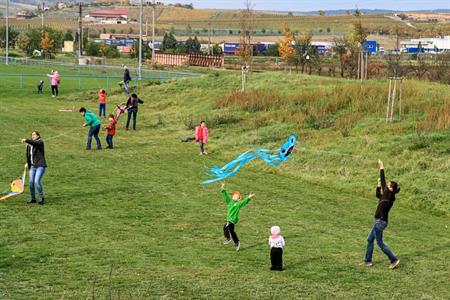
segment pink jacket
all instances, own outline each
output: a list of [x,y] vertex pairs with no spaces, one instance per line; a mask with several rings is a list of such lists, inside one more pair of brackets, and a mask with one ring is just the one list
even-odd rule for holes
[[201,126],[197,126],[195,129],[195,141],[197,142],[201,141],[204,143],[206,143],[208,140],[208,128],[206,127],[202,128]]
[[59,74],[53,74],[49,77],[51,77],[51,85],[56,86],[54,85],[59,85],[60,79],[60,78]]

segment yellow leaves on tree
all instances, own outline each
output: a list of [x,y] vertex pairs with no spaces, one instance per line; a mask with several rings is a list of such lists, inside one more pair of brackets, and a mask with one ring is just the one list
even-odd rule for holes
[[284,28],[284,32],[285,36],[283,40],[280,42],[279,51],[281,56],[284,61],[288,61],[291,58],[295,56],[295,50],[293,47],[294,36],[293,35],[289,28],[287,23],[285,23]]
[[40,45],[41,49],[46,51],[49,52],[54,46],[54,42],[50,37],[47,31],[46,33],[45,31],[44,36],[41,40]]
[[348,39],[352,46],[356,47],[360,45],[364,42],[366,41],[368,34],[367,34],[362,26],[361,21],[357,21],[353,23],[353,28],[351,33]]

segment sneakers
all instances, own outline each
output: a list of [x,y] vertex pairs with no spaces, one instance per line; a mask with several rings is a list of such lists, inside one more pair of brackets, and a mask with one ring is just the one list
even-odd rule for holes
[[44,198],[42,198],[39,202],[40,205],[44,205]]
[[239,251],[240,249],[240,243],[239,241],[236,245],[236,251]]
[[389,267],[390,269],[394,269],[398,267],[400,262],[401,261],[397,259],[397,260],[391,263]]
[[373,263],[371,262],[363,262],[363,265],[367,267],[372,267],[373,265]]
[[36,199],[32,199],[26,203],[31,204],[37,203]]
[[225,245],[229,244],[231,241],[231,239],[227,239],[222,243]]

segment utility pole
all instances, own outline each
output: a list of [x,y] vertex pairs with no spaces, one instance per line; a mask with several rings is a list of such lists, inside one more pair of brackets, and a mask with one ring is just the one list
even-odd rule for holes
[[44,16],[45,2],[42,2],[42,6],[41,10],[42,8],[41,17],[42,18],[41,21],[42,29],[44,26]]
[[78,24],[79,22],[78,31],[78,58],[81,58],[82,54],[82,48],[83,50],[82,41],[83,43],[82,34],[82,2],[79,2],[79,15]]
[[143,30],[142,26],[143,20],[143,0],[140,0],[140,12],[139,31],[139,79],[142,79],[142,48],[143,36],[142,38]]
[[153,0],[152,20],[152,66],[154,66],[155,62],[155,12],[156,0]]
[[208,53],[209,55],[213,54],[211,52],[211,22],[209,22],[208,25],[209,25],[208,32]]
[[8,65],[9,61],[9,24],[9,0],[6,0],[6,34],[5,57],[5,64]]

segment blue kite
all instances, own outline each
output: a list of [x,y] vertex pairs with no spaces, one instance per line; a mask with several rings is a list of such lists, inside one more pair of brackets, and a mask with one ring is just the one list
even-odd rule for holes
[[278,166],[289,158],[291,157],[297,143],[297,138],[293,133],[279,149],[271,150],[264,149],[260,148],[256,148],[245,152],[238,157],[221,168],[217,166],[212,167],[207,175],[214,178],[212,179],[203,181],[202,184],[207,184],[223,180],[227,178],[231,177],[237,173],[240,168],[252,160],[256,158],[260,158],[269,165],[274,166]]

